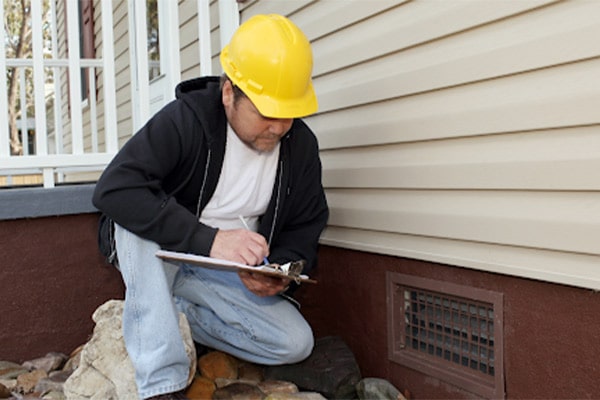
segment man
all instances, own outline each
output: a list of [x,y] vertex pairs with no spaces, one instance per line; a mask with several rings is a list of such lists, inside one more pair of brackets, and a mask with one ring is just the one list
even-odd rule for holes
[[278,15],[257,15],[241,25],[221,54],[220,60],[225,74],[222,78],[206,77],[183,82],[176,89],[177,98],[157,113],[125,145],[106,169],[98,182],[93,198],[94,205],[106,215],[100,232],[112,232],[107,225],[114,220],[114,245],[119,267],[126,286],[123,330],[126,347],[135,368],[140,398],[182,399],[188,376],[189,364],[178,329],[177,310],[185,313],[190,324],[194,341],[252,362],[271,365],[298,362],[310,355],[313,345],[312,330],[291,300],[288,280],[264,277],[257,274],[220,271],[195,266],[166,264],[155,256],[157,249],[163,249],[197,254],[253,265],[261,265],[266,256],[271,263],[281,264],[300,259],[307,260],[306,273],[315,264],[318,240],[329,215],[321,180],[321,168],[316,137],[299,118],[316,112],[317,102],[311,80],[312,55],[308,39],[290,20]]

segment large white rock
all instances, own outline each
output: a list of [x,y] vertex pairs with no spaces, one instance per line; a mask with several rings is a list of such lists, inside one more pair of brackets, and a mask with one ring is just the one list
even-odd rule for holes
[[[138,399],[133,366],[124,345],[121,320],[124,302],[120,300],[109,300],[98,308],[94,313],[92,317],[96,324],[91,338],[85,345],[82,351],[80,365],[64,384],[64,392],[67,400],[128,400]],[[189,325],[185,316],[180,314],[179,325],[184,341],[184,345],[190,361],[190,369],[188,384],[192,382],[196,369],[196,353]]]

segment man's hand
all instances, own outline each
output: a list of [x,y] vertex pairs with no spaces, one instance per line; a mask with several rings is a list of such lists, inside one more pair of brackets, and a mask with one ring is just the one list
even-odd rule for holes
[[261,274],[244,271],[240,271],[239,274],[241,280],[250,291],[260,297],[272,296],[277,294],[286,290],[291,280],[287,279],[267,276]]
[[[218,258],[253,266],[262,264],[264,258],[268,256],[269,252],[268,246],[265,239],[262,235],[246,229],[235,229],[231,230],[218,230],[216,235],[209,255],[214,258]],[[290,280],[250,273],[242,270],[239,274],[241,280],[248,289],[255,294],[262,297],[271,296],[285,290],[289,284]]]
[[268,256],[269,252],[267,242],[263,236],[255,232],[244,229],[235,229],[231,230],[218,230],[211,248],[210,255],[212,257],[236,262],[248,265],[260,265],[263,261],[264,257]]

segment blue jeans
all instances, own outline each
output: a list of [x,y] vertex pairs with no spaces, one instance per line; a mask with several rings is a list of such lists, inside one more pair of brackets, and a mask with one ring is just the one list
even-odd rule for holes
[[214,270],[195,266],[169,264],[156,257],[155,253],[159,248],[158,244],[145,240],[117,225],[115,229],[115,238],[120,270],[126,286],[125,303],[123,317],[123,333],[126,347],[135,369],[138,392],[141,398],[177,391],[186,387],[189,369],[189,362],[178,327],[178,312],[184,312],[191,328],[194,341],[253,363],[273,365],[299,362],[307,357],[312,350],[314,342],[311,328],[295,306],[280,296],[260,297],[253,294],[244,286],[236,272]]

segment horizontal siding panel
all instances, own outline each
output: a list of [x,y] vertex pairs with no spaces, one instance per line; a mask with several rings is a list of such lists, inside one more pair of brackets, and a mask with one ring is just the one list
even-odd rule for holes
[[285,16],[289,16],[298,10],[307,6],[314,2],[314,0],[288,0],[284,1],[278,0],[261,0],[239,7],[242,12],[241,22],[245,21],[252,16],[258,14],[266,14],[277,13]]
[[600,171],[600,158],[584,160],[580,159],[539,162],[532,161],[487,163],[483,164],[471,163],[452,165],[352,168],[324,171],[324,183],[329,188],[395,188],[399,187],[427,189],[432,188],[460,189],[471,188],[485,189],[528,190],[597,190],[600,186],[600,174],[590,174],[590,171]]
[[321,158],[324,166],[323,181],[326,188],[401,188],[537,190],[600,190],[600,175],[589,171],[600,171],[600,125],[585,127],[549,130],[516,134],[495,135],[444,140],[322,151]]
[[184,80],[195,78],[200,75],[199,58],[199,50],[197,45],[193,46],[188,46],[180,50],[181,62],[181,79]]
[[[345,108],[465,84],[549,67],[600,56],[600,45],[589,38],[600,37],[600,24],[597,19],[600,14],[600,2],[580,2],[581,19],[571,10],[561,12],[563,7],[548,7],[532,15],[545,14],[552,10],[552,18],[538,18],[533,22],[523,17],[519,18],[520,22],[515,26],[511,20],[495,24],[450,37],[440,42],[414,48],[339,71],[335,74],[321,77],[318,82],[317,90],[321,106],[321,112],[339,108]],[[559,23],[558,18],[566,22]],[[356,79],[357,74],[363,78]]]
[[473,84],[355,108],[317,115],[309,119],[311,125],[318,134],[322,149],[355,146],[362,146],[488,134],[596,124],[600,123],[600,81],[598,74],[600,67],[600,58],[587,61]]
[[389,232],[448,239],[590,254],[600,254],[598,239],[600,235],[600,203],[596,192],[527,192],[495,191],[378,190],[328,189],[327,196],[331,213],[328,226],[353,228],[372,231]]
[[328,0],[324,1],[318,1],[305,8],[301,9],[291,16],[295,23],[302,27],[303,31],[311,41],[317,40],[334,32],[392,8],[408,1],[409,0],[355,0],[335,1]]
[[180,42],[180,46],[183,50],[188,47],[198,47],[198,25],[197,14],[196,17],[191,19],[187,19],[184,23],[180,25],[179,30]]
[[365,20],[333,33],[324,40],[317,41],[312,45],[316,56],[314,75],[318,76],[377,57],[445,37],[446,36],[518,14],[553,2],[544,0],[518,1],[490,0],[486,1],[430,1],[425,0],[405,3],[385,13],[379,14],[373,19]]
[[593,255],[498,245],[400,234],[328,226],[321,237],[321,243],[332,246],[411,258],[452,265],[456,265],[494,273],[498,273],[600,290],[600,257]]

